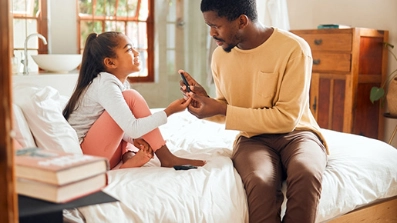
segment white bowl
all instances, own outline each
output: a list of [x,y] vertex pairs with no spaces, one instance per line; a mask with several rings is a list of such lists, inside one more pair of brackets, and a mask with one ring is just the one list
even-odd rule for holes
[[80,54],[40,54],[38,55],[31,55],[31,56],[35,62],[40,68],[49,72],[56,73],[67,73],[77,68],[80,64],[82,59],[82,55]]

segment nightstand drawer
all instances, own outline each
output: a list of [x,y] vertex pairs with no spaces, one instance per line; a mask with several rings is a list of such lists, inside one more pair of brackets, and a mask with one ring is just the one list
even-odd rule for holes
[[298,34],[308,42],[310,46],[312,51],[343,51],[350,52],[352,49],[352,34],[336,33],[334,34]]
[[351,54],[345,53],[332,53],[318,52],[314,51],[312,54],[313,58],[313,71],[319,72],[320,71],[344,72],[350,72],[351,66]]

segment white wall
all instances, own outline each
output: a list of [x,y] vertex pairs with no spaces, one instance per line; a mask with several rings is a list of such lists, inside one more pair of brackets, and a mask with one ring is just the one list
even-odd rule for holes
[[48,29],[49,33],[48,40],[49,53],[58,54],[73,54],[78,53],[77,35],[76,8],[76,0],[63,0],[64,5],[58,0],[47,0],[48,4],[49,25]]
[[[370,28],[389,31],[389,42],[396,46],[395,49],[397,48],[397,0],[380,0],[376,1],[372,0],[301,0],[287,0],[289,15],[291,29],[315,29],[318,24],[327,24],[332,23],[348,25],[354,27],[359,27]],[[386,119],[385,132],[385,140],[388,141],[394,128],[397,124],[397,120]],[[393,70],[397,68],[397,62],[393,60],[389,59],[389,70]],[[397,135],[392,144],[397,148]]]

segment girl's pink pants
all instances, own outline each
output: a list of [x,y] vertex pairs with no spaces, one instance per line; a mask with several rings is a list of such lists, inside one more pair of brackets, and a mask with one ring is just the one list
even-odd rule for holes
[[[106,157],[109,161],[111,168],[115,167],[121,160],[123,154],[134,147],[133,145],[123,140],[124,131],[123,131],[105,110],[92,126],[87,133],[81,145],[82,150],[84,154]],[[135,90],[132,89],[123,91],[123,96],[131,111],[136,118],[140,118],[150,116],[151,112],[145,100],[140,93]],[[166,144],[159,129],[157,128],[150,132],[142,136],[142,137],[152,148],[154,152]]]

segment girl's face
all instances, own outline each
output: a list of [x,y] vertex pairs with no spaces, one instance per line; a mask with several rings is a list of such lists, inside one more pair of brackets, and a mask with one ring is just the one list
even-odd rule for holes
[[128,75],[132,73],[140,71],[140,67],[139,52],[134,49],[131,42],[129,38],[123,34],[119,35],[118,39],[119,45],[115,48],[115,52],[117,57],[112,59],[114,64],[116,65],[114,69],[111,73],[112,73],[120,78],[124,78],[128,76]]

